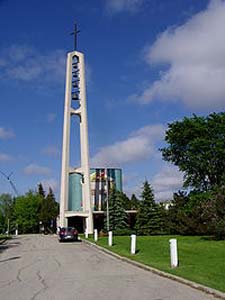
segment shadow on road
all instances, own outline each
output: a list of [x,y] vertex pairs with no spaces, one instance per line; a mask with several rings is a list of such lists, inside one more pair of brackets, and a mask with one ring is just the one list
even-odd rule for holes
[[14,238],[10,238],[10,239],[7,240],[7,239],[3,241],[0,245],[0,254],[4,251],[10,248],[16,247],[20,245],[21,243],[15,239]]
[[69,240],[64,240],[59,243],[64,244],[78,244],[82,242],[82,240],[73,241]]
[[1,263],[9,261],[16,260],[21,258],[21,256],[14,256],[16,257],[7,258],[9,259],[0,260],[0,264]]

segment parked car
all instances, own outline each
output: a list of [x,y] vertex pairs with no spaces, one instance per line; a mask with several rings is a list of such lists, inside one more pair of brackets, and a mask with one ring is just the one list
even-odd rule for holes
[[78,233],[77,229],[76,229],[73,227],[63,227],[59,229],[58,238],[59,236],[59,242],[68,241],[77,241],[78,239]]

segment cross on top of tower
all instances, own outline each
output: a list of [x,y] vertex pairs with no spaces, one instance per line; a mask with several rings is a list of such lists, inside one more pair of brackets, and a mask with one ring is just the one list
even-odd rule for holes
[[70,34],[73,35],[74,35],[74,50],[76,50],[77,46],[77,34],[81,31],[77,29],[77,25],[75,21],[74,27],[74,31]]

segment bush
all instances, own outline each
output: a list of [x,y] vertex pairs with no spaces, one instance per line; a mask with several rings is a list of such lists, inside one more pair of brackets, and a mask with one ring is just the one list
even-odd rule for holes
[[118,229],[114,231],[113,230],[113,235],[116,236],[128,236],[132,234],[136,234],[136,233],[135,231],[128,228],[124,229]]
[[215,238],[218,240],[225,240],[225,219],[220,219],[222,220],[218,220],[216,223],[215,228]]

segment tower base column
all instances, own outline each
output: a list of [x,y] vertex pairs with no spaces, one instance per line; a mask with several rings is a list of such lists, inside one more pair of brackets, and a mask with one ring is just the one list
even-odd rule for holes
[[92,215],[88,217],[87,217],[85,221],[86,221],[86,229],[88,233],[89,234],[93,234],[93,216]]

